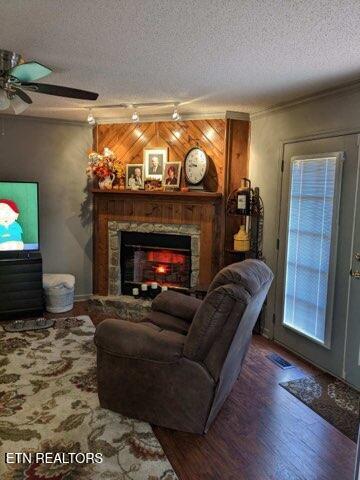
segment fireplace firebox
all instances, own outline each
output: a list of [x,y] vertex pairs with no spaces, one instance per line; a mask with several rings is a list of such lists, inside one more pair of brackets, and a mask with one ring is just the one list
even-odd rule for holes
[[139,286],[143,283],[157,282],[159,285],[182,290],[186,290],[190,288],[191,278],[191,237],[187,235],[164,234],[158,233],[126,232],[122,231],[120,237],[121,292],[124,294],[132,294],[132,288]]

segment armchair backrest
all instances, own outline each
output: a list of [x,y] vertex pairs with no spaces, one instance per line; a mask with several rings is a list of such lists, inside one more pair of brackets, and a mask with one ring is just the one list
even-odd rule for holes
[[[218,380],[223,373],[232,376],[239,373],[243,359],[246,353],[253,329],[272,281],[273,275],[270,269],[261,261],[253,259],[250,259],[227,266],[216,275],[203,302],[197,311],[193,320],[187,336],[184,348],[184,356],[192,360],[205,364],[214,379]],[[231,357],[230,366],[225,361]],[[227,369],[232,370],[226,373]]]
[[209,293],[221,286],[232,284],[240,286],[252,296],[265,284],[269,281],[271,282],[273,278],[273,274],[267,265],[262,261],[254,259],[249,259],[244,261],[232,264],[220,270],[213,280],[208,290]]

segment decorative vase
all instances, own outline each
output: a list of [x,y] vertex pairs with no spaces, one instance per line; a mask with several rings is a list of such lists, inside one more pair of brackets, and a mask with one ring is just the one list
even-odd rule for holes
[[111,174],[107,176],[102,179],[99,179],[98,184],[100,189],[103,190],[111,190],[113,186],[113,183],[115,179],[115,176],[112,172]]

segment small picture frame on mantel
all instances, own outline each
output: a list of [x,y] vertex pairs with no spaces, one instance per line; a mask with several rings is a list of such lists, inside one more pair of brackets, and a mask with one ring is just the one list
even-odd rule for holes
[[181,162],[176,161],[172,162],[167,162],[164,166],[163,177],[162,184],[165,189],[177,189],[180,187],[181,169]]
[[143,164],[127,164],[126,167],[126,189],[135,190],[143,189],[144,185]]
[[161,180],[147,179],[144,183],[144,189],[147,191],[159,191],[163,190],[162,183],[162,181]]
[[167,163],[168,157],[168,148],[155,148],[151,149],[144,149],[144,161],[145,180],[158,180],[161,182],[163,178],[164,165]]

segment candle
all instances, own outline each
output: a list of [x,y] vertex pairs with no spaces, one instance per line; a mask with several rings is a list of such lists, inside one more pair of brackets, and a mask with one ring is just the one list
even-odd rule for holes
[[152,282],[151,285],[152,290],[153,289],[157,289],[158,287],[158,286],[157,282]]
[[132,291],[133,296],[138,296],[139,294],[139,289],[137,288],[133,288]]
[[145,292],[148,290],[148,285],[146,284],[141,284],[141,289],[144,293]]
[[168,287],[166,286],[162,286],[161,289],[162,292],[164,292],[168,290]]

